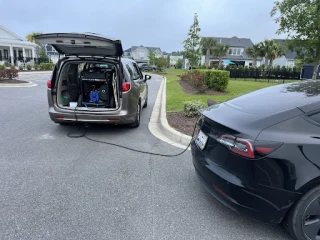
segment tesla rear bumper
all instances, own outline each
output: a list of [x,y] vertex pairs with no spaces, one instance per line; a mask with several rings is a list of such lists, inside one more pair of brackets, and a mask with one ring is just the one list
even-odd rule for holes
[[203,153],[193,142],[191,146],[193,162],[197,175],[206,188],[215,198],[228,207],[241,214],[244,214],[253,219],[273,224],[279,224],[281,222],[292,205],[300,196],[301,194],[274,188],[258,185],[249,182],[251,178],[245,179],[240,179],[236,174],[232,173],[205,157]]

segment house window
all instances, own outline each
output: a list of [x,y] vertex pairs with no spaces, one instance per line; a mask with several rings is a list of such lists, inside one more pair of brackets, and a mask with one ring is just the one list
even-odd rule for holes
[[4,59],[8,59],[8,50],[4,49]]
[[229,54],[232,55],[240,56],[242,54],[243,50],[242,48],[230,48],[229,50]]

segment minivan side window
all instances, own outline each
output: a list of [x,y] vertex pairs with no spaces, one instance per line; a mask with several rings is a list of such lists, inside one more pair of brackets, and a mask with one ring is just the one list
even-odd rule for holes
[[132,64],[133,68],[132,66],[133,72],[133,80],[137,80],[140,79],[140,75],[136,65],[137,64],[133,63]]
[[131,81],[133,78],[133,72],[131,68],[127,63],[126,66],[126,67],[129,73]]

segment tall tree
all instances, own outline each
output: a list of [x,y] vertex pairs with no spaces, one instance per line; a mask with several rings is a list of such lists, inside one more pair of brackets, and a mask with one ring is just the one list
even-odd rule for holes
[[39,43],[35,38],[36,35],[39,35],[43,33],[41,32],[31,32],[33,33],[29,33],[26,37],[27,41],[35,43],[38,45],[39,45]]
[[34,37],[37,35],[42,34],[42,32],[31,32],[33,33],[29,33],[26,37],[27,41],[32,42],[37,44],[37,46],[35,48],[35,52],[36,56],[33,56],[34,59],[37,55],[38,57],[41,51],[41,47],[40,49],[39,43]]
[[191,67],[197,66],[201,57],[200,44],[200,40],[201,38],[199,34],[201,30],[199,26],[198,16],[196,12],[194,16],[194,21],[189,30],[188,36],[190,36],[183,42],[184,44],[184,49],[183,54],[184,58],[188,59],[189,63],[190,63]]
[[155,60],[156,56],[155,52],[151,51],[148,52],[149,63],[150,65],[154,65],[155,64]]
[[306,63],[313,64],[314,68],[313,75],[313,79],[317,78],[318,65],[320,64],[320,0],[284,0],[280,1],[276,1],[271,13],[272,18],[273,17],[277,16],[274,21],[279,24],[279,28],[277,32],[279,34],[283,33],[288,34],[288,43],[290,51],[296,51],[299,59],[303,60]]
[[257,58],[260,57],[261,53],[260,47],[259,43],[257,44],[253,44],[251,47],[247,48],[246,52],[249,57],[253,58],[253,64],[252,62],[253,67],[256,67],[257,65]]
[[201,47],[202,51],[202,55],[203,53],[205,56],[205,65],[208,69],[209,65],[209,60],[210,56],[212,53],[214,48],[217,44],[217,42],[214,38],[210,37],[206,38],[202,38],[200,42]]
[[222,58],[228,53],[230,46],[228,45],[224,45],[220,43],[219,42],[213,50],[213,54],[214,56],[219,58],[219,63],[218,68],[220,68],[222,63]]

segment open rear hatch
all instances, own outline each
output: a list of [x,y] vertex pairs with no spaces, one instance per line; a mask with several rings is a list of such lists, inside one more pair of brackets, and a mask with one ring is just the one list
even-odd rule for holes
[[39,41],[40,44],[47,44],[51,45],[61,54],[68,56],[72,55],[81,56],[91,56],[114,57],[122,57],[123,53],[122,45],[120,40],[115,40],[98,34],[92,33],[49,33],[35,36],[35,39]]

